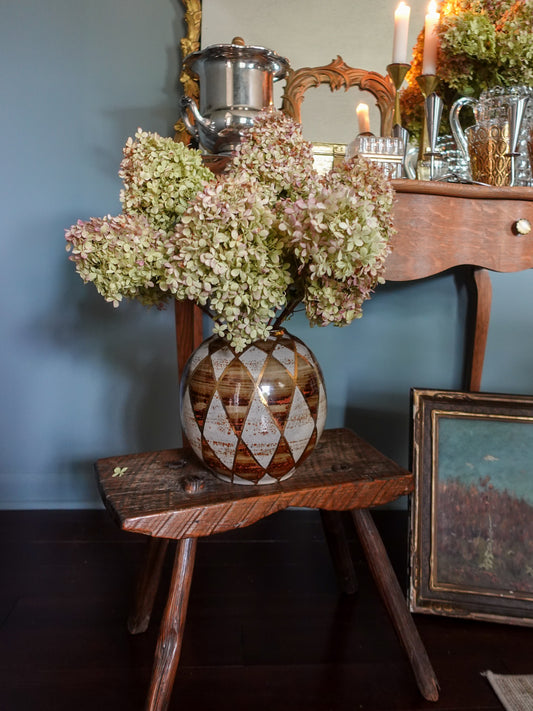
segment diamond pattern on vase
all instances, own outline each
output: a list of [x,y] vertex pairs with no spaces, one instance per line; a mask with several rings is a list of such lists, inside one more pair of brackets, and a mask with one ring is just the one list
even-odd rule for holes
[[260,375],[267,356],[267,354],[262,350],[253,345],[252,345],[239,356],[240,361],[248,370],[255,382]]
[[264,399],[261,395],[260,391],[256,390],[254,397],[251,403],[246,422],[241,435],[243,441],[259,463],[266,470],[269,465],[276,450],[281,435],[279,429],[265,404]]
[[201,457],[202,449],[202,434],[197,422],[193,408],[191,404],[189,392],[188,391],[183,395],[182,410],[182,417],[184,429],[187,433],[188,440],[196,455]]
[[236,435],[240,437],[256,389],[255,382],[246,366],[239,359],[234,359],[224,371],[216,386],[220,398],[232,427]]
[[316,363],[316,360],[311,352],[303,342],[299,340],[296,340],[295,345],[296,351],[305,358],[308,362]]
[[318,411],[316,419],[316,428],[318,436],[319,438],[322,433],[326,424],[327,410],[327,403],[326,392],[321,381],[319,384],[319,402]]
[[320,369],[311,351],[298,339],[281,330],[272,334],[267,340],[255,342],[239,354],[235,353],[221,337],[214,336],[206,340],[190,360],[182,377],[182,421],[185,433],[196,453],[213,472],[223,480],[237,484],[271,484],[291,476],[298,464],[309,455],[319,438],[325,424],[327,402]]
[[208,356],[199,362],[194,372],[196,376],[187,389],[194,414],[198,426],[202,429],[214,392],[214,385],[216,381],[212,365],[211,360]]
[[294,469],[279,478],[275,478],[267,473],[256,483],[260,485],[274,484],[285,479],[289,478],[294,473]]
[[312,436],[307,444],[305,449],[300,457],[300,461],[304,461],[307,456],[312,452],[316,445],[319,439],[322,432],[319,433],[315,427],[315,429]]
[[285,366],[286,369],[288,370],[293,378],[295,374],[295,365],[296,365],[294,349],[290,349],[283,345],[277,345],[272,352],[272,356]]
[[261,350],[268,355],[269,355],[275,346],[278,341],[276,336],[271,335],[268,340],[256,341],[252,346]]
[[235,356],[227,345],[226,347],[220,349],[211,353],[211,360],[216,379],[218,380],[222,375],[224,371],[229,365],[234,360]]
[[210,447],[208,443],[202,438],[202,447],[200,459],[205,465],[205,466],[218,474],[220,474],[225,472],[231,474],[231,468],[228,468],[216,455]]
[[306,402],[300,390],[296,388],[289,416],[284,429],[284,436],[291,450],[294,460],[298,461],[303,453],[314,431],[314,421]]
[[226,481],[231,484],[248,485],[252,486],[259,483],[255,481],[250,479],[245,479],[241,477],[234,473],[230,473],[229,475],[218,475],[222,480]]
[[271,415],[275,420],[280,431],[283,431],[286,420],[289,414],[295,388],[295,384],[294,379],[284,366],[280,367],[279,361],[272,356],[268,358],[259,386],[259,389],[264,400],[269,409]]
[[294,469],[296,462],[290,447],[285,437],[281,437],[274,456],[275,457],[276,465],[282,470],[290,471]]
[[319,388],[318,363],[313,368],[310,362],[298,355],[297,358],[297,370],[296,383],[298,388],[306,400],[312,416],[316,421],[317,410],[320,396]]
[[204,341],[192,354],[188,365],[191,371],[195,370],[200,362],[208,355],[209,351],[209,345],[207,341]]
[[212,398],[203,429],[204,446],[207,444],[223,464],[230,469],[233,465],[235,453],[238,442],[238,438],[234,432],[219,395],[216,391]]
[[233,473],[242,478],[245,477],[256,483],[265,475],[265,468],[258,460],[243,441],[241,440],[237,449],[235,460],[233,468]]

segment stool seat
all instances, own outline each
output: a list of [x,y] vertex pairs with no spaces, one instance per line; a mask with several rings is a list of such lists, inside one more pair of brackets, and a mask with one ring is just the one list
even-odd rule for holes
[[128,621],[130,633],[143,632],[148,626],[168,544],[173,538],[178,541],[169,593],[159,635],[150,687],[146,704],[146,711],[165,711],[169,704],[180,652],[198,537],[247,526],[275,512],[288,507],[320,508],[335,562],[346,569],[347,545],[343,548],[333,541],[340,530],[337,512],[349,510],[375,582],[410,662],[420,691],[427,700],[438,699],[438,683],[379,534],[368,509],[373,506],[388,503],[414,490],[414,476],[389,459],[349,429],[331,429],[325,431],[314,451],[292,476],[284,481],[266,485],[235,485],[219,480],[200,463],[191,450],[184,448],[105,458],[95,463],[98,483],[104,503],[122,529],[151,536],[151,543],[144,572],[139,581],[134,609]]
[[385,504],[413,491],[413,475],[386,457],[349,429],[332,429],[325,431],[311,456],[299,467],[294,475],[282,482],[264,485],[233,485],[220,480],[202,466],[191,450],[176,449],[114,457],[98,460],[97,467],[99,487],[105,504],[124,530],[170,539],[205,536],[249,525],[279,510],[289,507],[305,507],[339,511]]

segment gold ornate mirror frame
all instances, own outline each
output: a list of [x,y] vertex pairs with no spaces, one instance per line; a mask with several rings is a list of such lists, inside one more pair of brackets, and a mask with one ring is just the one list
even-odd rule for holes
[[[391,136],[395,96],[396,92],[392,81],[389,76],[384,76],[378,73],[349,67],[339,55],[328,65],[320,67],[307,67],[296,70],[290,70],[283,95],[282,110],[293,117],[296,121],[301,122],[301,106],[306,91],[321,84],[329,84],[332,91],[356,87],[373,95],[381,116],[381,136]],[[200,48],[200,42],[202,11],[202,0],[182,0],[185,10],[186,35],[180,41],[182,59]],[[180,76],[184,94],[198,101],[199,93],[198,81],[182,68]],[[176,139],[188,144],[191,138],[181,119],[175,124]]]
[[[202,0],[181,0],[185,10],[184,19],[186,27],[186,34],[180,41],[181,57],[182,63],[184,58],[193,52],[197,51],[200,47],[200,41],[202,10]],[[179,79],[183,87],[183,92],[185,96],[190,96],[198,102],[199,92],[198,80],[182,68]],[[175,140],[184,142],[186,144],[190,143],[191,137],[189,133],[186,129],[182,119],[179,119],[174,127],[176,132],[175,136]]]

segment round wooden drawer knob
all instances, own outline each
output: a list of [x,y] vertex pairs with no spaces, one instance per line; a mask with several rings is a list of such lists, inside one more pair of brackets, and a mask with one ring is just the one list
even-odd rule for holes
[[513,230],[515,234],[522,235],[526,235],[530,233],[531,229],[531,224],[528,219],[523,218],[516,221],[513,226]]

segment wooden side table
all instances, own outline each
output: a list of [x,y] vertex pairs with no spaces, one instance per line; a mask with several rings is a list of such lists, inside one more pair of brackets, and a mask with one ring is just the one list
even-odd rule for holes
[[386,280],[403,282],[421,279],[461,266],[470,267],[471,314],[467,325],[470,336],[466,354],[468,375],[465,388],[472,391],[480,391],[484,358],[490,318],[492,295],[490,272],[514,272],[533,268],[533,187],[493,187],[407,180],[392,181],[397,194],[394,209],[394,223],[397,231],[392,240],[392,252],[387,260],[385,276]]
[[368,508],[389,502],[413,490],[413,475],[383,455],[349,429],[326,430],[316,449],[291,478],[275,484],[262,486],[231,485],[217,479],[201,466],[190,450],[180,449],[99,459],[96,466],[101,495],[108,509],[123,529],[149,535],[161,542],[161,546],[149,548],[150,560],[140,581],[135,607],[129,621],[129,630],[134,633],[144,631],[148,624],[161,572],[163,557],[170,539],[178,540],[170,589],[159,636],[146,709],[152,711],[164,711],[168,706],[179,659],[198,537],[246,526],[288,506],[317,508],[326,513],[350,510],[358,536],[378,589],[408,657],[421,693],[428,700],[438,699],[438,682],[408,609],[407,604]]

